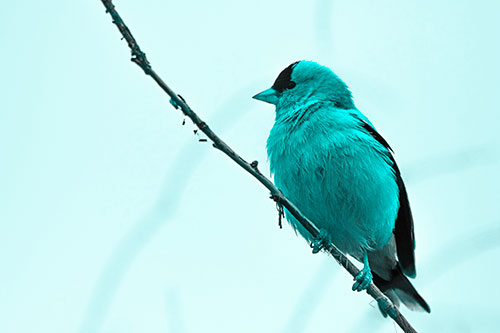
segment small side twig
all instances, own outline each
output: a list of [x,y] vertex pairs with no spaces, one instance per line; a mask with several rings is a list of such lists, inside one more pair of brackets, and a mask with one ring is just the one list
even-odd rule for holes
[[[283,207],[289,211],[314,238],[318,238],[320,231],[309,219],[302,214],[294,204],[287,199],[275,185],[258,170],[256,161],[249,163],[246,161],[235,152],[211,130],[209,126],[191,109],[182,97],[169,88],[165,82],[155,73],[146,57],[128,28],[116,10],[111,0],[101,0],[107,11],[111,16],[115,24],[123,37],[127,42],[132,54],[131,60],[135,63],[161,87],[163,91],[170,96],[172,105],[183,112],[185,116],[189,117],[193,122],[212,142],[214,147],[221,151],[229,157],[236,163],[252,175],[271,192],[271,197],[279,204],[280,224],[282,215]],[[411,333],[416,332],[415,330],[392,302],[372,283],[371,283],[366,292],[375,299],[381,308],[402,328],[404,332]],[[331,243],[325,250],[333,256],[338,263],[342,266],[354,277],[359,273],[359,269],[343,254]]]
[[271,195],[270,198],[276,202],[276,208],[278,212],[278,224],[280,228],[281,230],[282,228],[282,218],[284,218],[284,211],[283,206],[280,200],[280,198],[279,196]]

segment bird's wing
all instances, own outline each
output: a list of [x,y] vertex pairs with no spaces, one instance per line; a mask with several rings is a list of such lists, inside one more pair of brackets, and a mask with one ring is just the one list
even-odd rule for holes
[[383,146],[388,150],[388,155],[391,160],[399,191],[399,201],[400,205],[395,223],[394,233],[396,242],[397,254],[401,268],[405,275],[409,277],[415,277],[416,275],[414,251],[415,247],[415,242],[413,220],[408,197],[406,190],[400,171],[392,154],[392,149],[387,142],[375,129],[370,123],[359,117],[357,117],[361,123],[361,127]]

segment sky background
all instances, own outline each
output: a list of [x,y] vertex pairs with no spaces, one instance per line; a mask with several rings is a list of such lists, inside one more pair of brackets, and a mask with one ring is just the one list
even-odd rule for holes
[[[326,254],[312,255],[306,242],[296,236],[288,225],[278,229],[276,209],[265,188],[221,153],[193,134],[194,126],[168,104],[169,98],[131,61],[128,48],[99,1],[54,1],[5,1],[0,10],[1,69],[0,82],[0,332],[321,332],[397,332],[393,321],[381,317],[374,301],[367,294],[351,292],[352,278]],[[273,107],[250,98],[270,86],[281,70],[298,59],[313,60],[330,67],[351,87],[357,107],[371,120],[393,148],[408,189],[416,226],[417,279],[413,283],[433,309],[431,315],[401,309],[416,329],[425,332],[489,332],[498,330],[500,230],[498,211],[500,152],[498,135],[500,56],[498,1],[250,1],[199,1],[121,0],[114,3],[158,74],[234,149],[249,161],[258,159],[261,171],[269,175],[265,144],[274,120]]]

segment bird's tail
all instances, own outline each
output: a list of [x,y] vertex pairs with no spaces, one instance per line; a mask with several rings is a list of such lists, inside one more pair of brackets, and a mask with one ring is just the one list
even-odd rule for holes
[[[397,306],[401,303],[405,304],[409,309],[414,310],[430,312],[431,311],[429,306],[423,298],[419,294],[408,279],[403,273],[398,265],[391,271],[391,277],[389,281],[381,278],[377,274],[373,273],[373,281],[378,288]],[[381,310],[383,315],[387,315]]]

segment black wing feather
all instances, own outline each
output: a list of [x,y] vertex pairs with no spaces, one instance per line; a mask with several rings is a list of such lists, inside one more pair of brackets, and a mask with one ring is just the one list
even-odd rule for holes
[[407,276],[412,278],[416,276],[415,261],[414,253],[415,245],[414,229],[413,220],[407,193],[400,171],[392,154],[391,155],[392,149],[384,138],[369,124],[361,119],[363,128],[376,140],[382,145],[389,150],[389,154],[399,190],[399,201],[400,205],[395,223],[395,227],[393,232],[395,236],[397,250],[397,254],[402,271]]

